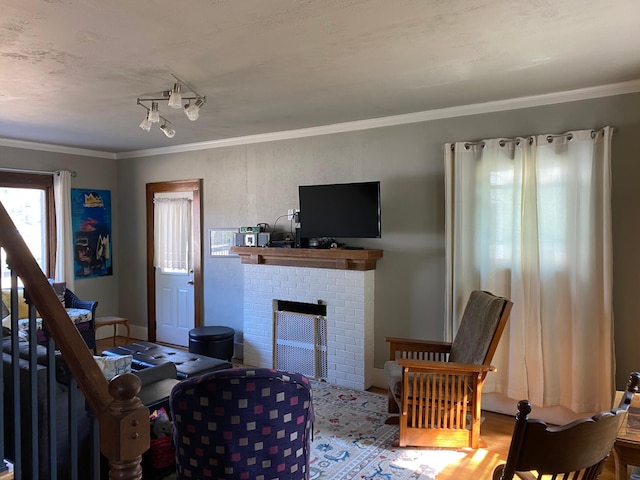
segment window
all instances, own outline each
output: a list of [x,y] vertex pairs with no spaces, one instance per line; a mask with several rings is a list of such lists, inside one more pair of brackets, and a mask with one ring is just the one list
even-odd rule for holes
[[[27,244],[37,262],[47,277],[53,277],[55,257],[55,217],[53,187],[53,179],[51,175],[11,173],[1,172],[0,177],[0,200]],[[2,249],[0,270],[2,277],[2,285],[9,285],[10,272],[7,267],[6,253]]]

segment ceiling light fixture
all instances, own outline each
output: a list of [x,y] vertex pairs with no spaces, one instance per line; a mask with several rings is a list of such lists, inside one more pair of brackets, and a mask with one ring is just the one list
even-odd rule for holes
[[169,107],[182,109],[189,120],[196,121],[199,117],[200,110],[206,102],[206,97],[200,94],[175,75],[171,74],[176,81],[171,90],[163,91],[157,94],[150,94],[137,98],[137,104],[146,109],[147,113],[146,117],[138,126],[146,131],[150,131],[152,124],[163,122],[159,129],[169,138],[174,138],[176,130],[169,126],[170,122],[164,116],[160,115],[159,102],[166,101]]

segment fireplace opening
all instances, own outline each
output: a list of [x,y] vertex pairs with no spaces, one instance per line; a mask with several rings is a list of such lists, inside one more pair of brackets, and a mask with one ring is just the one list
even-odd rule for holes
[[326,304],[321,302],[316,304],[281,300],[273,300],[273,364],[275,369],[299,373],[311,378],[326,379],[328,374],[327,331]]

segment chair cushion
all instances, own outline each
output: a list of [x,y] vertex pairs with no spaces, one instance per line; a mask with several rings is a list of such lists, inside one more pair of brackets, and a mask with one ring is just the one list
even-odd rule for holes
[[396,361],[391,360],[384,363],[384,368],[385,374],[387,379],[389,388],[392,393],[396,398],[401,396],[402,378],[402,367],[400,367]]
[[485,360],[492,339],[506,302],[505,298],[497,297],[490,293],[481,291],[473,291],[470,296],[464,311],[462,319],[451,348],[448,361],[473,364],[483,364]]

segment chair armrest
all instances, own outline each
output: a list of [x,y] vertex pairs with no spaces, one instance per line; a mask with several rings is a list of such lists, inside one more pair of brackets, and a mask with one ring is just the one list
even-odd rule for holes
[[451,342],[443,342],[424,340],[390,337],[386,337],[386,341],[389,343],[390,351],[389,360],[395,360],[402,357],[419,358],[427,360],[445,361],[451,348]]
[[464,374],[481,374],[490,371],[496,371],[495,367],[490,365],[461,363],[455,362],[444,362],[427,360],[407,359],[398,359],[396,363],[403,368],[407,367],[410,372],[429,373],[445,373],[457,375]]
[[90,310],[92,314],[91,319],[92,325],[96,324],[95,323],[95,312],[98,305],[98,301],[86,301],[82,300],[70,290],[66,288],[65,293],[65,308],[72,308]]

